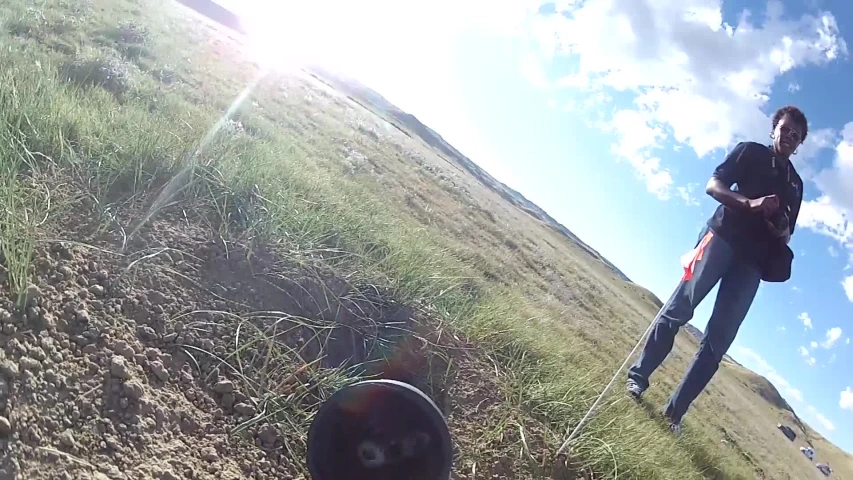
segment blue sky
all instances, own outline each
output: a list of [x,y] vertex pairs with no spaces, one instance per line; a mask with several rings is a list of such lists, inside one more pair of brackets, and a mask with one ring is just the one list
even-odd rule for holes
[[[428,124],[493,175],[541,206],[639,283],[666,300],[680,276],[679,257],[693,246],[700,228],[717,204],[702,191],[711,172],[737,140],[769,141],[769,114],[789,102],[802,107],[810,121],[810,135],[794,160],[806,182],[804,207],[791,245],[797,255],[792,278],[787,284],[763,284],[730,354],[746,366],[768,377],[802,417],[837,445],[853,453],[853,376],[846,368],[853,360],[849,337],[853,332],[853,223],[853,98],[844,87],[853,74],[845,38],[853,40],[853,5],[845,0],[728,1],[710,0],[564,0],[550,3],[533,0],[404,2],[369,0],[335,4],[335,19],[319,10],[256,15],[255,31],[277,36],[276,45],[295,45],[290,54],[322,58],[346,70]],[[693,324],[704,329],[716,291],[698,310]],[[290,27],[263,28],[263,18],[295,18]],[[283,29],[300,36],[301,42],[281,41]]]

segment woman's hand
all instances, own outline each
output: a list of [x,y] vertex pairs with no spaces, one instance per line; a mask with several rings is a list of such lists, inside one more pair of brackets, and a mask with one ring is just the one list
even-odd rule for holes
[[768,217],[777,211],[779,207],[779,199],[777,195],[771,195],[767,196],[748,200],[747,209],[752,213],[757,213]]

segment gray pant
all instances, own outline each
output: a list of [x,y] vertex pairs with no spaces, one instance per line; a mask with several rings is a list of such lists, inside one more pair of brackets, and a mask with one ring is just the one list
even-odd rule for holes
[[[760,283],[760,273],[758,269],[737,256],[729,244],[715,235],[705,248],[703,258],[695,264],[693,276],[690,280],[682,281],[663,309],[662,314],[651,330],[641,355],[629,371],[629,377],[644,389],[648,388],[650,376],[660,365],[672,349],[677,330],[692,319],[695,309],[716,284],[720,285],[714,307],[699,348],[680,384],[670,397],[664,413],[673,423],[679,423],[691,404],[706,386],[716,372],[723,357],[731,345],[753,301]],[[700,242],[707,232],[707,227],[699,237]]]

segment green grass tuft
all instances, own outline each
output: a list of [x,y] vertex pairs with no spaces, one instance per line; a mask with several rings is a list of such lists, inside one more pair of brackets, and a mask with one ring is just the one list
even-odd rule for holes
[[[17,0],[0,5],[4,67],[0,73],[0,241],[5,280],[20,299],[33,279],[32,253],[43,227],[70,209],[97,218],[103,231],[121,231],[128,245],[145,222],[176,206],[223,238],[238,239],[250,248],[268,246],[320,264],[354,284],[372,285],[431,319],[429,339],[444,337],[474,348],[485,366],[465,382],[496,386],[489,394],[498,399],[486,417],[453,418],[463,445],[457,467],[468,472],[505,458],[516,466],[518,478],[535,471],[585,413],[653,315],[654,308],[571,243],[524,216],[473,181],[420,168],[428,157],[431,165],[445,165],[443,160],[362,110],[293,76],[273,73],[259,79],[257,67],[246,61],[232,44],[195,23],[168,1],[56,2],[35,7]],[[719,442],[717,410],[690,415],[684,439],[674,439],[653,415],[617,394],[607,397],[572,447],[582,467],[603,478],[663,479],[754,478],[756,467],[743,453]],[[279,338],[294,328],[304,329],[320,339],[333,325],[283,315],[271,325],[251,316],[229,319],[238,323],[233,350],[214,359],[235,369],[258,400],[258,416],[244,422],[235,433],[245,431],[263,419],[273,419],[301,441],[317,404],[334,390],[368,373],[365,363],[342,367],[320,366]],[[434,348],[436,389],[448,381],[460,358]],[[289,389],[287,366],[299,365],[316,389]],[[762,466],[769,471],[782,455],[756,441],[745,447],[766,457]],[[141,207],[148,215],[130,222],[121,212]],[[661,387],[672,387],[675,372],[661,373]],[[186,348],[193,358],[214,353]],[[724,388],[743,389],[726,376]]]

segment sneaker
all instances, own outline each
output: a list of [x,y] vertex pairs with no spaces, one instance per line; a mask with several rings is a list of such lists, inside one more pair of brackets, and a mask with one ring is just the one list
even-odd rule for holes
[[681,432],[681,427],[680,423],[670,423],[669,426],[670,431],[676,436],[680,436]]
[[644,390],[638,383],[631,379],[628,379],[626,383],[626,389],[629,395],[631,395],[635,400],[639,400],[643,394]]

